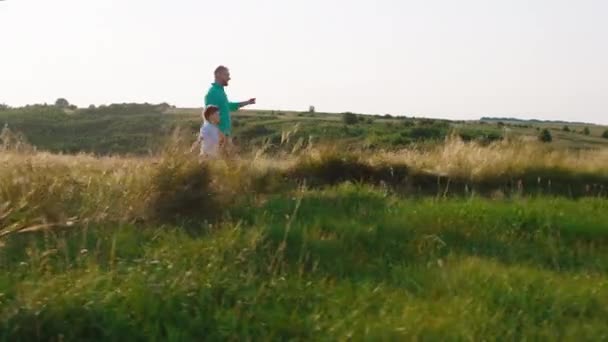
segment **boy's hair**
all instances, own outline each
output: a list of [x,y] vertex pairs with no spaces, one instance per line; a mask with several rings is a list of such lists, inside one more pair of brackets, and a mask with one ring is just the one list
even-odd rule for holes
[[219,111],[219,109],[217,106],[213,105],[209,105],[204,109],[203,114],[204,119],[208,121],[211,116],[215,113]]

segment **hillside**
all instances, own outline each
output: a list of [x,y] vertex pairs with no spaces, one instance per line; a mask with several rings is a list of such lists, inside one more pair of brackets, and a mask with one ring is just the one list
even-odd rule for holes
[[[441,143],[450,133],[459,136],[464,140],[486,143],[510,137],[529,137],[535,140],[541,129],[549,128],[554,139],[551,145],[560,148],[588,149],[608,146],[608,139],[600,137],[607,127],[590,126],[590,135],[582,134],[583,127],[573,126],[570,132],[564,131],[562,126],[543,123],[533,124],[475,121],[453,121],[419,118],[392,117],[388,115],[335,114],[270,111],[243,111],[234,114],[235,137],[243,149],[257,149],[264,146],[269,149],[291,149],[296,145],[341,143],[352,148],[399,149],[414,145]],[[0,111],[0,124],[7,124],[12,131],[22,133],[31,144],[42,150],[67,153],[86,152],[101,154],[130,154],[141,155],[153,153],[165,142],[175,128],[181,128],[195,136],[200,124],[200,109],[178,109],[165,105],[133,104],[115,104],[104,107],[86,109],[66,110],[51,106],[34,106]],[[289,133],[291,144],[284,145],[285,135]]]

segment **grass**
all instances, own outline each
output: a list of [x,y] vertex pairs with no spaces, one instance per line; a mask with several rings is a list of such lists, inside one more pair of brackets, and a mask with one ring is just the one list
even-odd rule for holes
[[[386,152],[371,150],[341,151],[321,146],[306,146],[294,153],[261,151],[208,165],[187,152],[188,136],[176,134],[160,154],[147,157],[97,157],[90,155],[57,155],[12,145],[0,150],[0,341],[80,340],[171,341],[219,340],[608,340],[608,230],[606,150],[555,150],[540,143],[508,139],[490,144],[465,143],[452,138],[441,144]],[[516,180],[512,192],[503,186],[503,180]],[[460,183],[473,190],[464,193],[456,188]],[[282,141],[294,139],[283,132]]]
[[600,340],[608,338],[605,322],[608,293],[606,238],[607,202],[598,199],[576,200],[538,198],[519,202],[478,200],[402,200],[372,188],[344,185],[323,191],[303,191],[292,198],[277,194],[258,207],[240,208],[242,220],[217,226],[204,226],[193,236],[178,228],[146,228],[131,226],[99,226],[43,235],[15,236],[2,251],[2,338],[6,340],[84,339],[138,340],[257,339],[443,339],[464,340],[497,339],[565,339]]

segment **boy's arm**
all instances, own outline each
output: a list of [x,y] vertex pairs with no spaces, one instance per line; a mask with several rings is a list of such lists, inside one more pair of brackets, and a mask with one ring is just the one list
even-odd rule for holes
[[220,131],[221,132],[218,132],[219,141],[219,145],[222,146],[224,145],[226,140],[226,136]]
[[191,146],[191,147],[190,151],[193,152],[198,145],[202,142],[203,138],[201,133],[199,131],[199,133],[196,140],[195,140]]

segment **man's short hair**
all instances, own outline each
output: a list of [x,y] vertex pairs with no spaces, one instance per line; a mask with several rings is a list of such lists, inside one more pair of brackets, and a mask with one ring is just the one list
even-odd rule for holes
[[217,112],[219,112],[219,108],[217,106],[213,105],[209,105],[204,109],[203,114],[204,119],[208,121],[211,116],[212,115]]
[[228,68],[222,65],[219,66],[215,69],[214,74],[214,75],[218,76],[217,75],[222,72],[227,72],[228,70]]

